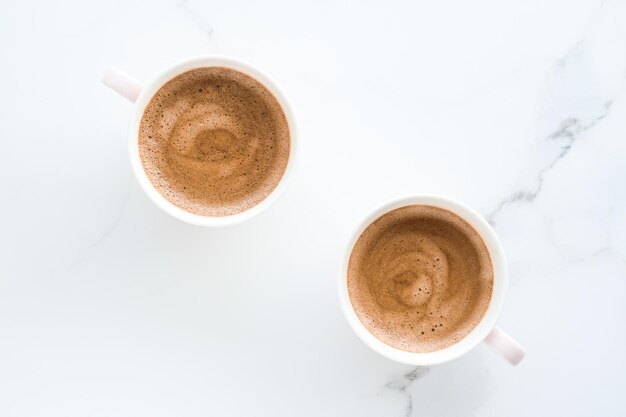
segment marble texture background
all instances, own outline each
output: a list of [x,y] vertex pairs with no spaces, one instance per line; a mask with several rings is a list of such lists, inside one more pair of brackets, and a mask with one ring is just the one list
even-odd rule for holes
[[[0,415],[9,417],[200,416],[433,416],[626,415],[626,186],[626,2],[615,0],[380,2],[316,1],[223,2],[192,0],[61,2],[3,0],[0,4],[0,250]],[[293,102],[299,122],[302,157],[290,187],[276,205],[252,221],[228,229],[208,230],[180,223],[155,207],[140,190],[129,167],[126,131],[132,105],[99,84],[102,69],[113,63],[145,82],[175,60],[210,53],[228,54],[254,63],[277,79]],[[481,346],[453,363],[427,368],[404,366],[379,357],[357,339],[341,315],[334,285],[345,241],[361,217],[385,200],[422,191],[455,197],[480,210],[498,231],[510,261],[511,289],[499,324],[526,346],[529,356],[515,369]]]

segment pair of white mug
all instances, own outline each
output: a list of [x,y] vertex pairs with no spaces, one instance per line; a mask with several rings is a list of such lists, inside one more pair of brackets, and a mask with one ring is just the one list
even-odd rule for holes
[[[276,83],[261,71],[251,65],[233,58],[218,56],[205,56],[182,61],[170,67],[145,87],[118,69],[111,67],[103,74],[102,82],[135,104],[129,130],[129,145],[131,164],[141,187],[155,204],[173,217],[191,224],[214,227],[231,225],[253,217],[273,203],[283,191],[292,172],[298,149],[298,141],[293,111],[288,101]],[[371,348],[385,357],[403,363],[414,365],[430,365],[450,361],[466,353],[484,341],[514,366],[524,357],[524,350],[517,342],[497,327],[496,323],[501,311],[508,285],[508,270],[503,250],[495,232],[477,212],[457,201],[439,196],[429,195],[419,195],[396,200],[377,209],[360,224],[347,246],[338,281],[340,301],[346,319],[357,335]],[[154,187],[146,175],[140,160],[138,142],[138,132],[143,113],[153,96],[164,84],[178,75],[195,68],[217,66],[231,68],[248,74],[260,82],[271,92],[281,105],[290,127],[291,147],[288,165],[280,183],[264,201],[246,211],[229,216],[215,217],[202,216],[185,211],[165,199]],[[387,345],[371,334],[359,320],[350,302],[347,285],[347,267],[352,248],[359,236],[371,222],[390,210],[412,204],[424,204],[439,207],[453,212],[466,220],[482,237],[490,253],[494,274],[493,293],[486,313],[477,326],[465,337],[453,345],[439,351],[420,353],[403,351]]]

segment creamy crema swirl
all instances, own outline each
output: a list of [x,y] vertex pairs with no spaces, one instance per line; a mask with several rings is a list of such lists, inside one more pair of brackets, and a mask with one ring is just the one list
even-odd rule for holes
[[348,267],[348,288],[351,302],[361,322],[380,340],[399,349],[415,352],[427,352],[441,349],[453,344],[468,334],[484,316],[490,301],[493,284],[493,272],[489,253],[481,237],[468,223],[452,212],[432,206],[414,205],[397,209],[385,214],[368,226],[358,239],[351,254]]
[[276,187],[287,166],[290,149],[290,135],[288,123],[281,107],[274,96],[254,78],[235,70],[219,67],[205,67],[192,70],[176,77],[160,88],[144,111],[140,126],[139,145],[141,160],[149,179],[164,197],[183,209],[200,215],[215,216],[231,215],[245,210],[264,200]]

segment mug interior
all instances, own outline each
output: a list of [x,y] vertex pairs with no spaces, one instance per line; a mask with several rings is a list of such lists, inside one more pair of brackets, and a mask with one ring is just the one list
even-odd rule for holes
[[[457,358],[472,349],[485,339],[494,327],[501,311],[508,284],[508,270],[503,250],[495,232],[479,213],[455,200],[433,195],[421,195],[402,198],[383,205],[362,221],[350,241],[342,265],[338,282],[341,305],[348,322],[357,335],[371,348],[383,356],[401,363],[413,365],[430,365],[446,362]],[[349,260],[353,248],[361,234],[371,223],[384,214],[395,209],[411,205],[429,205],[448,210],[460,216],[472,226],[481,236],[490,254],[494,277],[492,295],[487,310],[479,323],[462,339],[450,346],[438,351],[418,353],[401,350],[386,344],[377,338],[362,324],[353,308],[349,295],[347,283],[347,272]]]
[[[206,226],[224,226],[239,223],[256,215],[268,207],[280,196],[287,184],[287,180],[291,174],[296,153],[296,132],[295,121],[292,109],[286,97],[275,82],[260,70],[247,63],[233,58],[221,56],[205,56],[188,59],[175,64],[166,70],[143,89],[136,102],[129,130],[129,147],[131,163],[138,181],[145,192],[154,203],[163,210],[174,217],[191,224]],[[168,200],[152,185],[145,172],[140,158],[138,138],[140,124],[145,108],[150,102],[152,98],[163,85],[180,74],[200,67],[225,67],[242,72],[254,78],[269,90],[279,103],[284,113],[289,127],[290,141],[289,157],[285,171],[275,189],[262,201],[256,205],[242,212],[225,216],[204,216],[189,212],[175,205]]]

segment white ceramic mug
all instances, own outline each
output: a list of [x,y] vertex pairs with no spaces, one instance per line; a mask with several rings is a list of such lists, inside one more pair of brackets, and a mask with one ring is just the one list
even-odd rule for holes
[[[130,158],[133,170],[142,188],[151,200],[159,207],[167,213],[178,219],[191,224],[206,226],[223,226],[235,224],[251,218],[270,206],[281,195],[291,175],[297,151],[297,137],[295,120],[292,108],[284,94],[275,82],[264,73],[255,67],[237,59],[221,56],[201,56],[178,62],[164,71],[145,87],[128,75],[114,67],[108,68],[102,76],[103,83],[130,101],[135,103],[129,129],[129,142]],[[290,153],[288,163],[284,173],[278,185],[262,202],[242,212],[226,216],[203,216],[186,211],[173,204],[160,194],[147,177],[140,159],[138,141],[139,126],[145,109],[154,95],[164,84],[180,74],[196,68],[213,66],[226,67],[248,74],[267,88],[278,101],[286,117],[290,131]]]
[[[340,271],[338,282],[340,302],[345,316],[349,324],[362,341],[375,351],[388,358],[402,363],[414,365],[433,365],[453,360],[468,352],[483,341],[510,363],[516,366],[526,354],[520,344],[496,326],[504,301],[508,285],[508,268],[502,247],[494,231],[479,213],[457,201],[439,196],[431,195],[417,195],[392,201],[379,208],[362,221],[352,237],[347,247]],[[371,223],[384,214],[395,209],[410,205],[428,205],[442,208],[457,214],[469,223],[482,237],[490,254],[494,276],[492,295],[487,311],[481,320],[467,336],[447,348],[431,352],[417,353],[400,350],[384,343],[369,332],[359,319],[351,304],[347,283],[347,272],[349,259],[354,245],[362,233]]]

